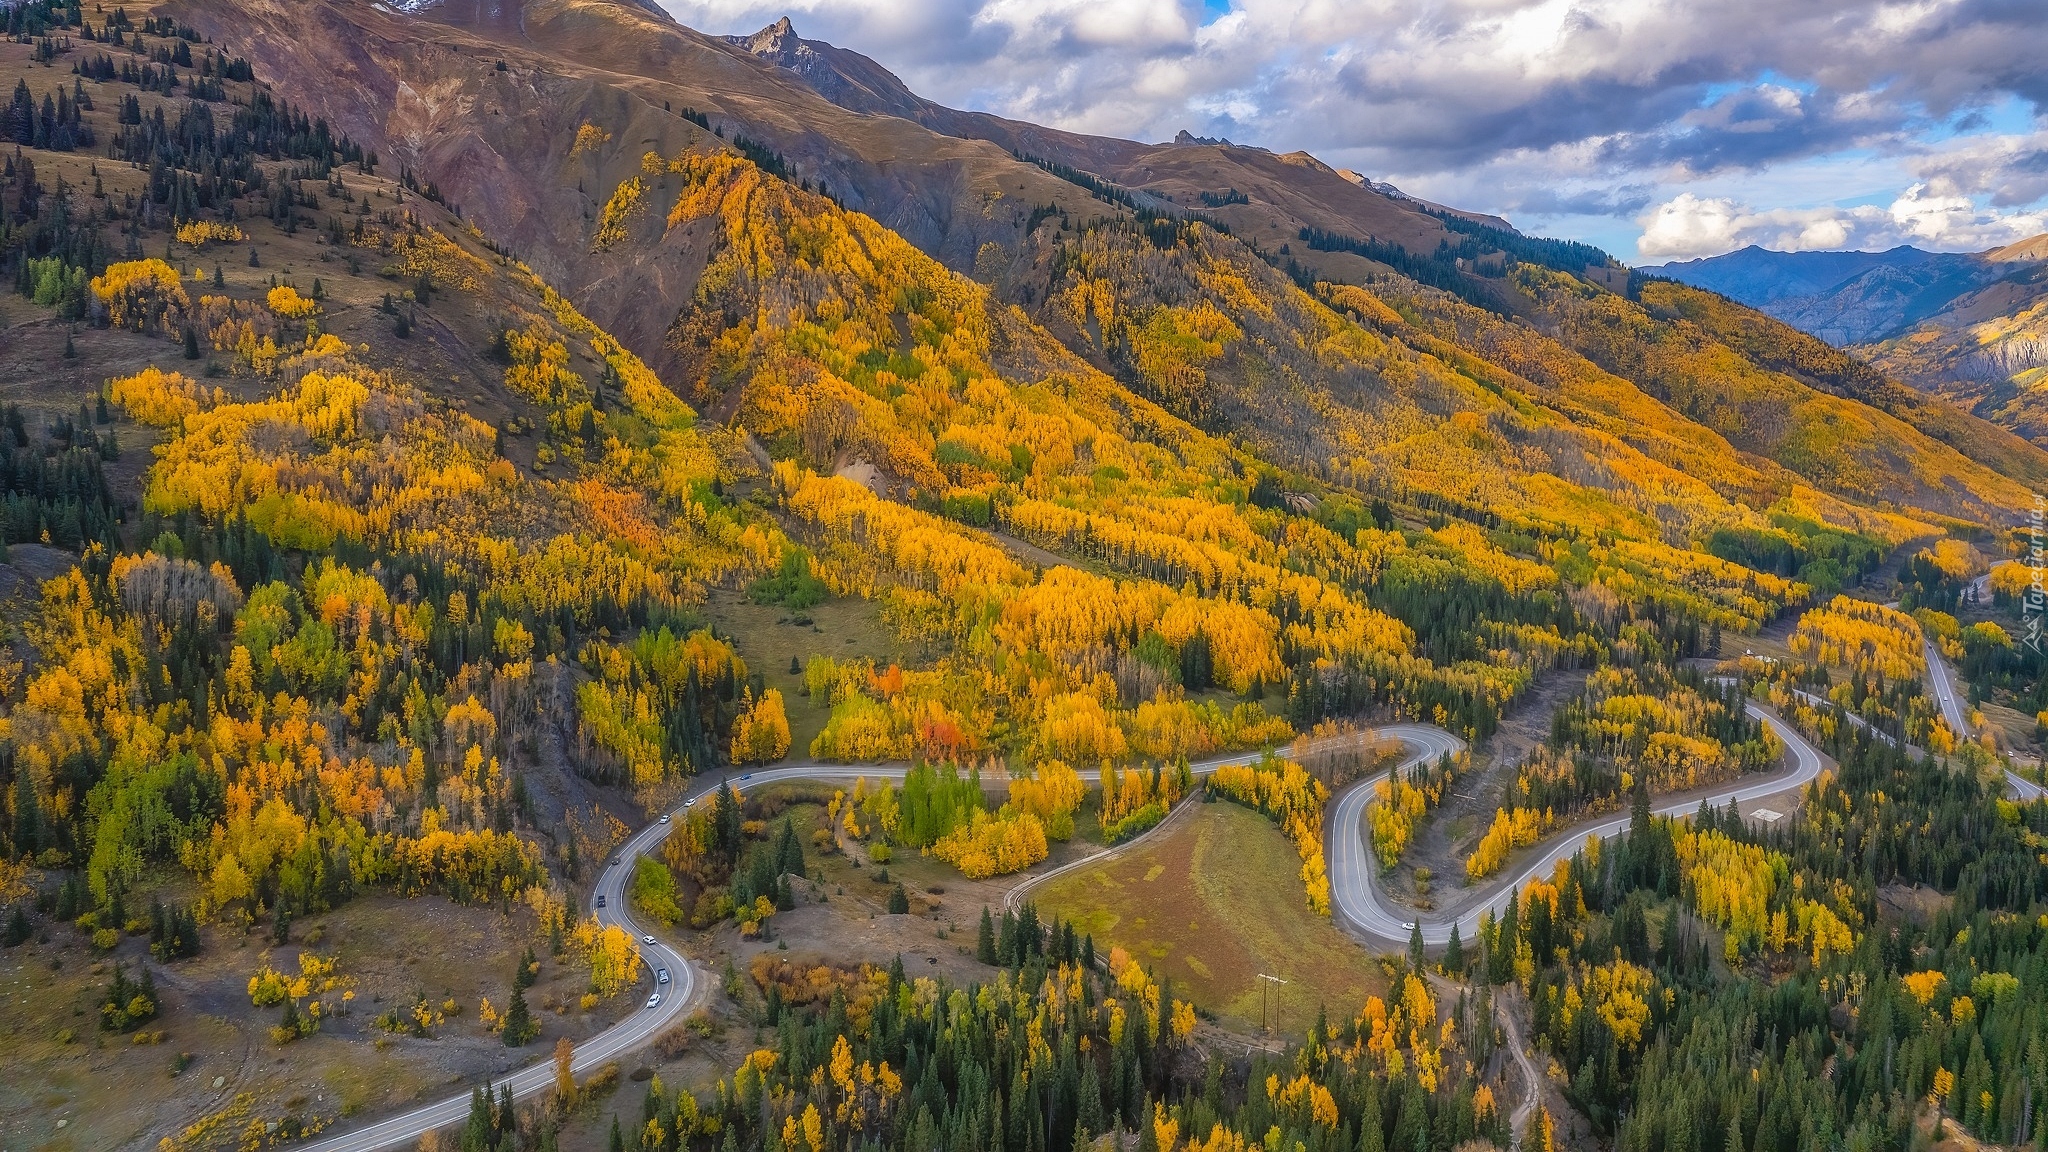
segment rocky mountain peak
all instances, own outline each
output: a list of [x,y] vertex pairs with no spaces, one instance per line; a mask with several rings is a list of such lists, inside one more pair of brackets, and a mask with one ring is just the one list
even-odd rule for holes
[[774,23],[753,34],[745,36],[728,36],[723,38],[759,57],[787,64],[805,54],[808,46],[795,31],[792,20],[786,14]]

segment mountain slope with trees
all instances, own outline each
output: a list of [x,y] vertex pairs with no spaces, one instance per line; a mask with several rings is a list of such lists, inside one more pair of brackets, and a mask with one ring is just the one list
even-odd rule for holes
[[[918,763],[904,790],[833,798],[829,817],[880,864],[896,835],[977,878],[1042,859],[1087,796],[1073,766],[1122,768],[1097,822],[1107,835],[1180,799],[1186,761],[1363,720],[1416,717],[1482,741],[1538,678],[1559,667],[1674,667],[1861,581],[1904,544],[1947,534],[1946,558],[2011,526],[2048,472],[2048,454],[1748,310],[1678,285],[1634,281],[1601,255],[1366,190],[1308,160],[1204,143],[1133,152],[1112,172],[837,106],[789,70],[633,4],[577,0],[396,10],[348,0],[181,0],[137,16],[39,0],[9,9],[0,73],[23,93],[0,186],[4,316],[6,652],[0,659],[0,892],[23,927],[115,951],[142,896],[168,895],[159,964],[184,961],[188,928],[218,942],[379,893],[496,907],[556,963],[590,974],[586,1010],[631,985],[633,940],[578,916],[574,897],[626,827],[674,806],[686,780],[790,757]],[[1083,976],[1071,934],[1006,952],[1031,978],[965,1004],[874,969],[814,1005],[763,1010],[778,1045],[719,1101],[717,1134],[822,1150],[824,1129],[901,1143],[908,1131],[994,1133],[1017,1152],[1098,1124],[1180,1131],[1229,1149],[1279,1128],[1317,1145],[1421,1147],[1505,1134],[1461,1057],[1488,1055],[1470,1012],[1441,1011],[1415,957],[1386,1001],[1342,1008],[1285,1078],[1195,1093],[1177,1068],[1195,1018],[1129,960]],[[1705,843],[1663,824],[1638,828],[1619,860],[1584,859],[1483,943],[1489,972],[1521,981],[1591,1123],[1612,1133],[1638,1065],[1652,991],[1706,980],[1679,879],[1768,848],[1845,887],[1768,892],[1728,955],[1775,965],[1795,938],[1839,959],[1831,924],[1869,921],[1872,886],[1900,875],[1953,886],[1958,868],[1808,844]],[[749,940],[787,903],[803,850],[731,792],[677,821],[674,856],[635,865],[636,900]],[[1697,683],[1652,671],[1605,675],[1566,735],[1625,764],[1591,716],[1664,692],[1689,712],[1614,729],[1712,762],[1645,770],[1660,788],[1755,762]],[[793,621],[826,604],[853,610],[917,657],[891,661],[817,648],[785,670],[748,665],[738,601]],[[1985,812],[1985,796],[1845,745],[1856,779],[1905,789],[1958,829]],[[314,1029],[326,1002],[267,967],[251,993],[289,1008],[276,1045]],[[1030,1017],[1043,1037],[966,1059],[936,1053]],[[773,675],[796,677],[824,724],[799,745]],[[1012,1108],[942,1107],[945,1081],[1007,1085]],[[979,772],[1029,776],[1015,803],[988,811]],[[1558,794],[1595,807],[1626,792],[1617,772]],[[1985,910],[2031,899],[2005,856]],[[2038,817],[1998,811],[2004,853]],[[1670,947],[1647,945],[1646,908],[1673,927]]]

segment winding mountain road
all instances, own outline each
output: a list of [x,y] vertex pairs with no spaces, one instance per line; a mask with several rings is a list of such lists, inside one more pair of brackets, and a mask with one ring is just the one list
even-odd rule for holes
[[[649,935],[634,923],[626,907],[625,882],[635,856],[655,850],[671,826],[656,821],[638,831],[614,852],[618,863],[607,865],[600,874],[592,895],[604,897],[604,908],[592,908],[600,923],[622,927],[640,941],[641,958],[648,963],[650,981],[654,970],[665,968],[671,973],[672,984],[651,986],[662,996],[656,1007],[640,1007],[610,1028],[575,1047],[571,1068],[580,1076],[654,1039],[685,1013],[707,979],[684,955],[665,943],[648,943]],[[309,1152],[373,1152],[415,1142],[429,1132],[465,1122],[471,1103],[471,1093],[465,1093],[370,1123],[347,1132],[324,1136],[298,1147]],[[492,1087],[509,1087],[517,1100],[552,1089],[555,1070],[551,1056],[498,1080]]]
[[[624,889],[636,856],[655,853],[673,825],[656,820],[642,828],[613,851],[614,863],[608,863],[595,882],[591,907],[600,924],[619,926],[639,941],[649,983],[635,996],[661,993],[656,1006],[637,1008],[609,1029],[575,1046],[571,1067],[579,1077],[653,1040],[683,1016],[709,982],[709,977],[674,947],[652,936],[631,918]],[[473,1097],[467,1092],[296,1146],[303,1152],[376,1152],[415,1142],[427,1133],[464,1122]],[[858,778],[902,780],[909,769],[903,764],[861,765],[806,763],[759,769],[733,779],[744,791],[782,781],[850,782]],[[493,1088],[509,1087],[516,1100],[553,1090],[554,1068],[551,1056],[494,1081]],[[1150,831],[1117,847],[1085,856],[1034,876],[1008,895],[1012,907],[1031,886],[1078,867],[1119,853],[1170,825],[1180,808]],[[1264,753],[1244,753],[1205,760],[1189,765],[1194,776],[1206,776],[1224,764],[1249,764]],[[701,780],[672,815],[723,787],[728,778]],[[1379,735],[1397,736],[1418,725],[1331,737],[1332,742],[1363,743]],[[671,973],[672,984],[652,984],[653,973],[664,967]],[[1079,772],[1085,781],[1099,781],[1099,770]]]
[[[1489,882],[1485,898],[1456,917],[1432,916],[1392,904],[1376,880],[1377,864],[1364,829],[1364,815],[1376,778],[1352,785],[1336,799],[1325,821],[1326,852],[1335,910],[1344,926],[1369,943],[1406,945],[1419,919],[1424,944],[1436,947],[1448,942],[1454,923],[1463,941],[1475,940],[1481,915],[1490,910],[1498,914],[1512,894],[1533,879],[1549,875],[1558,861],[1568,859],[1592,836],[1608,838],[1626,829],[1631,819],[1625,815],[1578,826],[1550,838],[1546,848],[1508,874]],[[1789,769],[1758,778],[1746,778],[1708,795],[1652,807],[1657,815],[1686,815],[1696,811],[1702,799],[1715,806],[1757,799],[1803,786],[1819,775],[1825,763],[1819,751],[1778,717],[1750,703],[1749,714],[1769,726],[1788,749]],[[1401,770],[1465,746],[1454,735],[1423,726],[1401,726],[1381,731],[1400,735],[1413,751],[1400,763]]]
[[[1955,683],[1937,646],[1931,637],[1923,640],[1931,685],[1947,725],[1959,738],[1968,739],[1973,729],[1968,720],[1968,710],[1957,694]],[[2048,794],[2048,789],[2018,774],[2008,767],[2003,769],[2008,790],[2015,798],[2023,802],[2036,801]],[[1988,575],[1980,579],[1988,581]]]
[[[572,1067],[579,1077],[653,1040],[685,1014],[709,984],[709,977],[667,942],[646,943],[648,933],[631,918],[624,892],[634,858],[656,851],[672,825],[657,821],[644,827],[620,845],[596,881],[592,908],[600,923],[619,926],[639,940],[650,971],[666,967],[673,983],[645,985],[662,995],[656,1006],[637,1008],[611,1028],[575,1046]],[[1415,913],[1393,906],[1378,887],[1362,816],[1379,774],[1348,787],[1335,800],[1325,823],[1334,905],[1342,926],[1372,944],[1402,945],[1408,941]],[[466,1118],[472,1095],[464,1093],[298,1146],[308,1152],[376,1152],[414,1142],[429,1132],[459,1124]],[[1466,939],[1475,938],[1480,911],[1504,904],[1507,894],[1577,851],[1588,835],[1611,836],[1627,827],[1627,816],[1571,829],[1511,875],[1494,881],[1484,902],[1454,919]],[[1772,728],[1787,747],[1792,767],[1768,777],[1736,783],[1707,799],[1718,806],[1773,794],[1803,785],[1818,775],[1823,762],[1818,752],[1781,720],[1750,705],[1750,712]],[[901,780],[908,766],[805,763],[767,768],[740,775],[735,782],[745,790],[783,781],[849,782],[858,778]],[[1405,745],[1400,770],[1465,750],[1465,741],[1441,729],[1421,724],[1398,724],[1329,739],[1354,744],[1391,737]],[[1116,855],[1170,827],[1179,809],[1141,837],[1028,876],[1006,894],[1006,906],[1015,907],[1029,891],[1054,877]],[[521,1100],[553,1089],[553,1060],[542,1059],[493,1083]],[[1189,766],[1194,776],[1206,776],[1222,765],[1254,763],[1260,752],[1211,758]],[[1453,919],[1422,918],[1424,943],[1438,946],[1448,940]],[[723,780],[703,780],[688,798],[690,804],[723,786]],[[1659,814],[1682,815],[1696,809],[1699,799],[1657,808]],[[1085,771],[1083,780],[1097,781],[1100,772]]]

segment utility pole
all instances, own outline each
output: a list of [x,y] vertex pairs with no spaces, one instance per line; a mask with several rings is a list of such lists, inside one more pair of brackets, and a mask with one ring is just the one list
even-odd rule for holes
[[1262,1000],[1262,1031],[1269,1031],[1268,1020],[1268,992],[1269,988],[1276,997],[1278,992],[1277,985],[1283,985],[1289,982],[1276,976],[1260,973],[1257,977],[1263,982],[1261,986]]

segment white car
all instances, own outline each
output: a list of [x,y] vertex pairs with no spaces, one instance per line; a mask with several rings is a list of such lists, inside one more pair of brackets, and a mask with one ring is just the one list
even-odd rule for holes
[[661,995],[657,992],[649,997],[646,1003],[646,1007],[650,1009],[657,1007],[661,1000]]
[[666,984],[670,982],[670,976],[669,972],[666,968],[658,969],[657,976],[658,983],[662,984]]
[[658,942],[653,935],[649,934],[644,936],[643,937],[643,942],[648,945],[654,945]]
[[671,814],[663,814],[660,818],[660,824],[669,824],[671,821]]
[[695,796],[686,800],[684,807],[687,809],[693,807],[696,800]]

